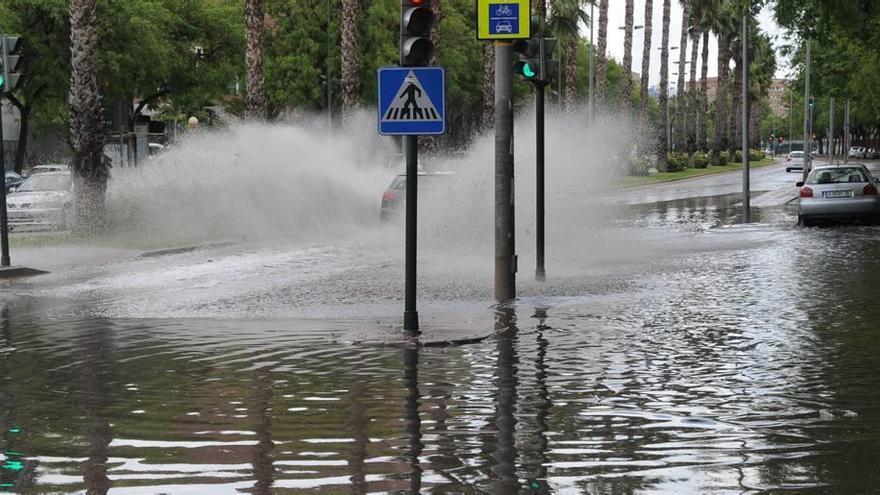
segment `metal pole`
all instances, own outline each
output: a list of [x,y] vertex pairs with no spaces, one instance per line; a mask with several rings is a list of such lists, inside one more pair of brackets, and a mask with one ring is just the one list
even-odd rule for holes
[[810,138],[810,116],[811,110],[809,106],[810,88],[810,40],[808,37],[806,40],[805,77],[804,106],[803,146],[804,156],[803,180],[805,180],[811,169],[811,142],[807,143]]
[[5,88],[0,88],[0,169],[3,173],[3,180],[2,195],[0,195],[0,266],[9,267],[11,262],[9,252],[8,231],[7,204],[5,180],[6,165],[5,164],[5,155],[3,131],[2,106],[2,100],[5,93]]
[[405,240],[405,297],[404,330],[417,332],[419,328],[418,313],[416,308],[417,284],[416,272],[417,238],[417,202],[418,160],[418,136],[407,135],[403,137],[404,142],[406,165],[406,208],[405,221],[406,225]]
[[513,117],[512,88],[512,43],[504,41],[495,41],[495,48],[495,270],[495,297],[498,302],[510,301],[516,297],[515,283],[516,265],[515,243],[514,192]]
[[850,143],[850,103],[848,99],[845,104],[844,131],[844,135],[843,148],[842,153],[844,157],[844,163],[848,163]]
[[750,223],[750,157],[749,134],[749,110],[750,104],[748,92],[749,85],[748,32],[749,28],[748,19],[748,8],[743,11],[742,22],[742,130],[743,188],[743,223]]
[[830,162],[833,162],[834,156],[834,133],[835,129],[834,120],[835,100],[834,97],[830,97],[829,122],[829,149],[828,154]]
[[787,138],[788,142],[789,154],[791,151],[791,145],[793,138],[793,125],[792,127],[793,119],[793,89],[789,88],[790,93],[789,116],[789,132]]
[[328,123],[328,128],[332,128],[332,88],[331,67],[330,63],[331,35],[330,23],[331,23],[331,2],[328,0],[327,3],[327,50],[325,66],[326,66],[327,101]]
[[545,221],[545,136],[544,122],[545,107],[545,81],[539,81],[535,83],[536,95],[536,282],[544,282],[546,278],[545,263]]
[[589,65],[589,79],[588,83],[589,103],[589,115],[590,123],[594,122],[595,114],[594,89],[594,37],[594,11],[595,1],[591,0],[590,5],[590,20],[591,24],[590,29]]

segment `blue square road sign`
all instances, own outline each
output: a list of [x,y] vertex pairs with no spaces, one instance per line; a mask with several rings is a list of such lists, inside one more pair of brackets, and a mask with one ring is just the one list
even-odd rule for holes
[[445,133],[445,70],[440,67],[391,67],[378,69],[378,132],[383,135],[437,135]]
[[502,35],[507,34],[511,35],[518,34],[519,30],[519,4],[515,3],[488,3],[489,15],[489,33],[493,35]]

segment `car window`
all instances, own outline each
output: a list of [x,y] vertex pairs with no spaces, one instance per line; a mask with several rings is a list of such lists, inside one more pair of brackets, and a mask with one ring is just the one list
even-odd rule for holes
[[832,184],[868,182],[864,169],[857,167],[839,167],[837,168],[818,169],[813,171],[808,179],[807,183],[820,185],[823,184]]
[[392,182],[388,189],[390,189],[394,190],[399,189],[403,189],[405,188],[406,178],[405,176],[397,176]]
[[66,191],[70,189],[71,179],[69,175],[65,174],[38,174],[30,177],[22,183],[17,192],[33,192],[56,191]]
[[803,156],[803,152],[792,152],[791,155],[792,158],[802,158]]

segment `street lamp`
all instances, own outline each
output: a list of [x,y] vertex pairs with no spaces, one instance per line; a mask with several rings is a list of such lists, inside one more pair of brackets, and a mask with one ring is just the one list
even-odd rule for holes
[[[633,25],[633,30],[637,30],[642,29],[645,27],[642,25],[635,25],[634,27]],[[627,29],[626,28],[626,26],[619,26],[618,29],[623,30]]]

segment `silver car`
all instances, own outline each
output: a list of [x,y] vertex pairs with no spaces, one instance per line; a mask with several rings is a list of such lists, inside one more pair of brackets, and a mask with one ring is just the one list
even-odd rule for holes
[[8,215],[8,222],[11,227],[37,227],[66,228],[68,218],[70,214],[71,192],[72,186],[71,175],[69,171],[60,171],[34,174],[29,177],[17,187],[14,192],[7,197]]
[[812,225],[818,220],[829,219],[844,220],[863,219],[875,221],[880,210],[880,197],[878,197],[878,184],[880,180],[873,177],[867,167],[861,164],[849,164],[844,166],[824,165],[814,167],[804,182],[798,182],[797,185],[800,189],[800,200],[798,214],[799,223],[806,226]]
[[804,166],[804,151],[793,151],[788,154],[786,161],[786,172],[789,172],[793,170],[802,170]]

